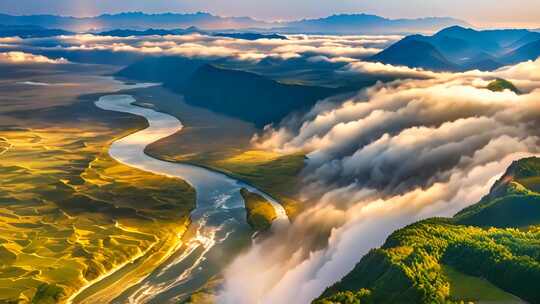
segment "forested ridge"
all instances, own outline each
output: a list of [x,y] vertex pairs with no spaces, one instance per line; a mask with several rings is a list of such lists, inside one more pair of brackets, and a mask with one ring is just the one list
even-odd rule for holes
[[529,158],[513,163],[506,173],[480,202],[460,212],[453,218],[437,218],[425,220],[411,225],[393,233],[381,248],[375,249],[362,258],[352,271],[339,282],[328,288],[320,298],[314,301],[315,304],[341,303],[346,304],[373,303],[459,303],[465,301],[479,301],[483,295],[479,293],[477,298],[463,298],[452,284],[459,284],[448,274],[447,269],[454,269],[459,273],[485,280],[504,291],[530,303],[540,303],[540,291],[537,286],[540,281],[540,183],[540,158]]

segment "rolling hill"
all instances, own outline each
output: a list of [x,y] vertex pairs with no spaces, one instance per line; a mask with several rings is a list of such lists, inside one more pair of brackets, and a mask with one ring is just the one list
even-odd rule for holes
[[513,163],[506,173],[480,202],[460,212],[450,219],[438,218],[418,222],[393,233],[381,248],[370,251],[341,281],[330,287],[314,303],[319,304],[342,303],[455,303],[471,301],[483,301],[493,303],[521,303],[514,295],[530,303],[540,303],[537,283],[540,278],[540,174],[540,158],[528,158]]
[[199,67],[209,62],[208,60],[200,60],[182,57],[172,56],[166,56],[162,57],[147,57],[128,66],[116,73],[116,76],[140,81],[164,83],[169,87],[175,88],[178,90],[182,90],[186,82]]
[[211,110],[254,123],[258,128],[270,123],[277,123],[291,112],[307,110],[318,101],[327,97],[346,92],[350,88],[330,88],[314,86],[285,84],[254,73],[218,67],[219,61],[214,61],[176,57],[149,57],[130,65],[118,72],[116,76],[142,81],[163,83],[166,88],[183,95],[186,102],[192,105],[203,107]]
[[540,34],[526,30],[493,30],[479,31],[458,26],[453,26],[442,30],[431,36],[416,35],[408,36],[367,60],[399,65],[403,65],[411,67],[419,67],[431,70],[444,71],[461,71],[473,69],[488,70],[494,70],[502,66],[528,60],[535,60],[540,54],[538,46],[540,42]]
[[400,41],[374,56],[369,59],[371,60],[394,65],[405,65],[411,67],[416,67],[434,70],[455,70],[459,68],[447,59],[432,45],[426,42],[412,38],[408,38]]
[[310,109],[316,102],[330,96],[342,93],[342,89],[287,84],[281,83],[253,73],[221,68],[208,64],[200,67],[186,82],[183,89],[165,82],[165,86],[184,94],[185,100],[190,104],[203,107],[214,111],[252,122],[258,127],[262,127],[270,123],[276,123],[280,121],[291,112]]

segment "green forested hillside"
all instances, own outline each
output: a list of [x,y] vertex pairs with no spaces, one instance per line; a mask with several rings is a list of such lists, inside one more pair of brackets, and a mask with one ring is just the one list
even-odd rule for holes
[[538,191],[540,187],[540,158],[528,158],[514,163],[486,196],[479,203],[464,210],[451,219],[436,218],[419,222],[397,231],[390,236],[381,248],[373,250],[361,259],[352,271],[339,282],[327,289],[316,304],[344,303],[458,303],[464,301],[499,303],[519,303],[521,299],[530,303],[540,303],[540,292],[537,285],[540,280],[540,197]]
[[489,83],[487,88],[492,91],[497,92],[501,92],[505,90],[510,90],[516,93],[516,94],[520,94],[520,92],[515,86],[513,83],[507,80],[499,78]]

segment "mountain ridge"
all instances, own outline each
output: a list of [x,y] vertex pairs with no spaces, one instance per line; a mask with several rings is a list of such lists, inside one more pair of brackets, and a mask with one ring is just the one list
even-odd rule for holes
[[252,123],[257,127],[261,128],[270,123],[278,123],[290,113],[310,109],[318,100],[350,91],[347,87],[331,88],[316,86],[286,84],[255,73],[221,67],[218,60],[198,60],[187,58],[170,56],[168,57],[150,57],[137,62],[119,71],[115,76],[141,81],[159,82],[172,91],[184,95],[184,100],[189,104],[201,107]]
[[[412,32],[432,32],[451,25],[470,25],[465,21],[449,17],[429,17],[413,19],[391,19],[369,14],[338,14],[316,19],[306,19],[281,22],[265,21],[247,17],[225,17],[205,12],[187,13],[160,13],[150,14],[142,12],[126,12],[115,14],[106,14],[90,17],[80,17],[49,15],[18,15],[0,14],[0,24],[13,25],[25,25],[30,24],[73,31],[106,31],[114,29],[137,29],[142,30],[152,28],[170,29],[194,26],[208,30],[249,29],[262,31],[269,30],[274,31],[278,30],[284,33],[377,33],[382,34]],[[371,28],[359,28],[359,24],[367,25],[371,23]]]
[[[540,192],[540,158],[532,157],[515,161],[492,187],[489,193],[477,203],[460,211],[452,218],[433,218],[417,222],[394,232],[387,239],[382,247],[372,250],[360,260],[353,270],[335,284],[329,287],[313,304],[388,303],[436,303],[461,303],[465,302],[520,303],[513,295],[531,303],[539,303],[540,299],[535,282],[540,278],[540,263],[538,259],[538,253],[540,249]],[[482,299],[483,294],[477,292],[475,299],[463,298],[452,284],[461,284],[446,272],[449,268],[461,275],[479,278],[492,285],[492,289],[500,289],[499,294],[509,293],[516,301],[498,301]],[[467,286],[469,291],[476,286]]]
[[[466,28],[459,26],[450,26],[430,36],[418,35],[410,35],[395,43],[379,53],[369,58],[367,60],[439,71],[462,71],[475,69],[491,71],[503,66],[529,60],[534,60],[540,56],[540,34],[522,29],[492,30],[484,30],[480,31],[470,28]],[[435,49],[441,55],[433,56],[419,56],[418,53],[433,54]],[[411,41],[416,41],[415,48],[411,48]],[[420,41],[424,47],[419,49]]]

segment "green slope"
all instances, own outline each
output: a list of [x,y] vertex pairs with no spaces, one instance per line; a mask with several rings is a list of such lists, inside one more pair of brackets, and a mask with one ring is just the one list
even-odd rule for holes
[[513,83],[507,80],[499,78],[489,83],[487,87],[490,90],[496,92],[502,92],[506,90],[508,90],[512,91],[517,94],[518,94],[522,93],[517,89]]
[[540,199],[538,192],[540,184],[540,158],[527,158],[514,163],[486,196],[479,203],[464,210],[451,219],[436,218],[418,222],[393,233],[381,248],[373,250],[361,259],[354,269],[339,282],[327,289],[314,304],[345,303],[456,303],[463,301],[500,303],[510,303],[521,302],[514,295],[530,303],[540,303],[540,293],[537,286],[540,281]]
[[271,227],[273,220],[277,218],[277,215],[272,204],[259,194],[253,193],[248,190],[244,188],[240,191],[245,203],[247,214],[247,221],[251,227],[255,230],[259,231],[263,231],[267,230]]

